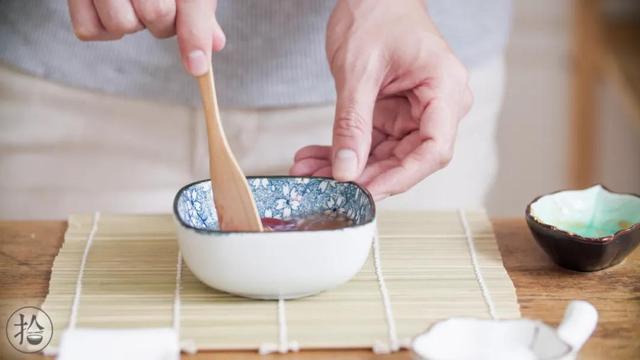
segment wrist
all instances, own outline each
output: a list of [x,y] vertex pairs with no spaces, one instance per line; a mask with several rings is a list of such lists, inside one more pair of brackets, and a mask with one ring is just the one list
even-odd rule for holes
[[425,0],[396,0],[392,1],[370,0],[338,0],[334,8],[328,24],[328,30],[335,30],[347,20],[351,25],[368,23],[369,25],[380,26],[386,30],[394,30],[388,28],[398,24],[401,28],[403,24],[415,24],[425,30],[439,34],[439,33],[428,12]]

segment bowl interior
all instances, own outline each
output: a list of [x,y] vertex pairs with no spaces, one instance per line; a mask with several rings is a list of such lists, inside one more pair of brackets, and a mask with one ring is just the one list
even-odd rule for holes
[[566,354],[571,350],[569,346],[561,340],[553,329],[546,325],[532,320],[484,320],[465,318],[452,318],[435,324],[428,332],[415,338],[412,349],[423,358],[430,359],[554,359]]
[[621,230],[627,229],[640,222],[640,197],[628,194],[619,194],[611,192],[599,185],[584,190],[570,191],[564,191],[544,196],[531,204],[531,215],[539,222],[553,226],[559,229],[585,237],[594,238],[610,236]]
[[[247,180],[254,197],[260,216],[281,219],[298,218],[320,213],[330,216],[344,215],[351,220],[353,226],[363,225],[372,221],[375,215],[375,208],[373,200],[368,192],[354,183],[349,182],[345,183],[326,178],[312,177],[248,177]],[[216,211],[212,199],[211,184],[208,179],[185,186],[178,192],[174,201],[174,211],[177,217],[183,225],[199,230],[212,231],[219,231]]]

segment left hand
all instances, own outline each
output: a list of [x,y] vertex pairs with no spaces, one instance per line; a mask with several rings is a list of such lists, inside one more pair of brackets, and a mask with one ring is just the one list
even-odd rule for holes
[[422,0],[400,0],[392,2],[373,0],[339,0],[328,23],[326,47],[330,67],[335,80],[337,95],[336,112],[333,131],[333,146],[312,145],[300,149],[296,154],[290,173],[297,176],[332,176],[339,181],[355,181],[368,188],[376,200],[406,191],[429,175],[447,165],[452,157],[458,122],[469,111],[472,101],[467,71],[453,54],[432,23]]

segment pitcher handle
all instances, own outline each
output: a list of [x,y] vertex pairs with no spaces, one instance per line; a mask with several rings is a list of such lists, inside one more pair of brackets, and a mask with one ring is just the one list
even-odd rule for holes
[[563,319],[557,330],[558,336],[572,347],[572,352],[577,353],[593,332],[596,326],[598,319],[598,313],[594,306],[588,302],[579,300],[575,300],[568,305]]

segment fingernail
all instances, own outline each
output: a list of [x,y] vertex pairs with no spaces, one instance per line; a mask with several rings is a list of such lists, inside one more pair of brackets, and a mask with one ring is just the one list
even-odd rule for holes
[[333,168],[333,176],[338,180],[354,180],[357,176],[358,165],[357,156],[353,150],[349,149],[340,149],[336,154],[334,159]]
[[188,64],[189,72],[194,76],[200,76],[204,74],[208,71],[209,67],[209,62],[206,57],[205,53],[201,50],[195,50],[190,52],[188,56]]

